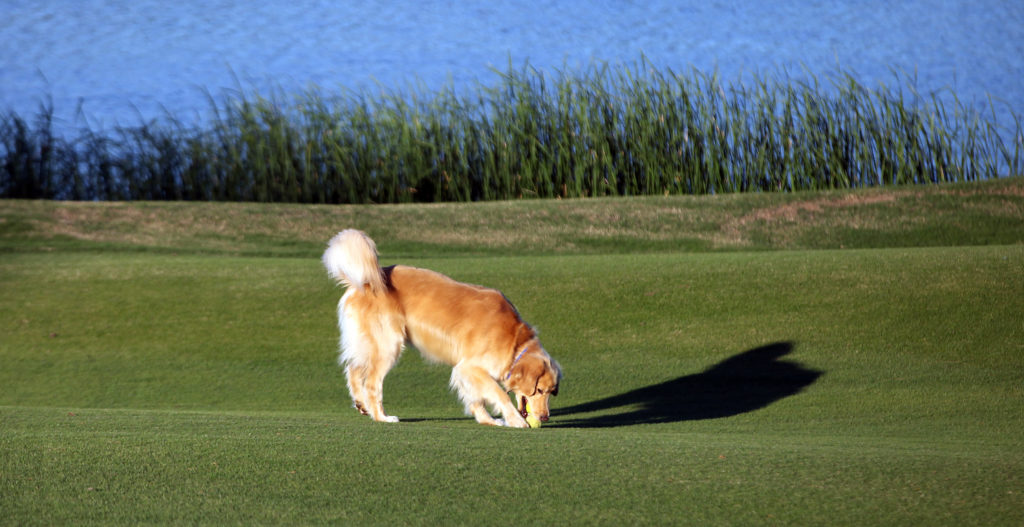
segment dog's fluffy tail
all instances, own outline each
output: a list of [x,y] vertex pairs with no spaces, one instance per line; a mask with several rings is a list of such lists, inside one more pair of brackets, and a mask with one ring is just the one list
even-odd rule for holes
[[385,287],[382,272],[378,262],[376,246],[373,240],[363,232],[355,229],[348,229],[338,233],[328,243],[328,247],[322,256],[322,261],[330,277],[348,287],[354,287],[360,290],[367,288],[374,293],[385,292]]

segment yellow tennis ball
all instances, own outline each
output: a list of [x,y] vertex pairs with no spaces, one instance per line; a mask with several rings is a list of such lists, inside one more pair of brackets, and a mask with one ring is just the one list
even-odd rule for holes
[[528,402],[527,401],[525,408],[528,414],[526,420],[528,424],[531,428],[537,428],[541,427],[541,421],[537,417],[533,415]]

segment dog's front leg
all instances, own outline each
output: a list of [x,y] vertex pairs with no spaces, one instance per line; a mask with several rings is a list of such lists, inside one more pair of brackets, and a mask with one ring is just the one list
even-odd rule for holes
[[504,422],[494,419],[487,410],[485,404],[479,401],[477,401],[469,404],[467,409],[470,414],[475,418],[478,423],[493,426],[503,426]]
[[[508,395],[492,377],[482,368],[460,362],[453,370],[451,384],[463,402],[467,413],[475,418],[479,423],[489,425],[505,425],[514,427],[525,428],[530,427],[511,402]],[[487,404],[500,411],[503,417],[500,421],[493,418],[486,410]]]

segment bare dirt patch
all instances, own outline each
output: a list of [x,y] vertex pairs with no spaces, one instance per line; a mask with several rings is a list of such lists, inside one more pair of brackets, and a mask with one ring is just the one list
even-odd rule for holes
[[769,230],[773,233],[772,239],[786,247],[791,247],[798,235],[811,228],[843,226],[857,228],[863,228],[870,224],[875,225],[868,215],[840,213],[846,209],[856,209],[879,204],[894,203],[901,197],[892,191],[867,194],[847,194],[840,196],[797,201],[756,209],[751,212],[725,220],[719,232],[709,239],[716,247],[745,247],[753,244],[751,236],[755,230]]

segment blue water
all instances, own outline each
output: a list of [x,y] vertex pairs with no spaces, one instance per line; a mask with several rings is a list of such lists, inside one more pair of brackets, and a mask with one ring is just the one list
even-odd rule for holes
[[996,117],[1006,119],[1010,111],[1024,115],[1024,1],[828,1],[794,0],[773,2],[673,1],[447,2],[306,0],[272,1],[43,0],[36,2],[0,0],[0,111],[12,110],[27,118],[50,96],[61,127],[78,125],[83,114],[91,126],[133,125],[168,113],[183,121],[200,120],[209,107],[207,96],[240,86],[266,91],[275,86],[296,93],[314,84],[328,91],[336,87],[372,90],[408,89],[414,82],[430,91],[451,83],[458,89],[498,82],[492,68],[506,70],[509,60],[518,67],[526,61],[542,70],[581,68],[595,61],[631,64],[643,54],[658,68],[717,70],[728,80],[749,72],[833,73],[840,67],[854,73],[864,85],[895,84],[893,71],[914,82],[921,94],[949,88],[970,108],[987,109],[988,94],[997,99]]

